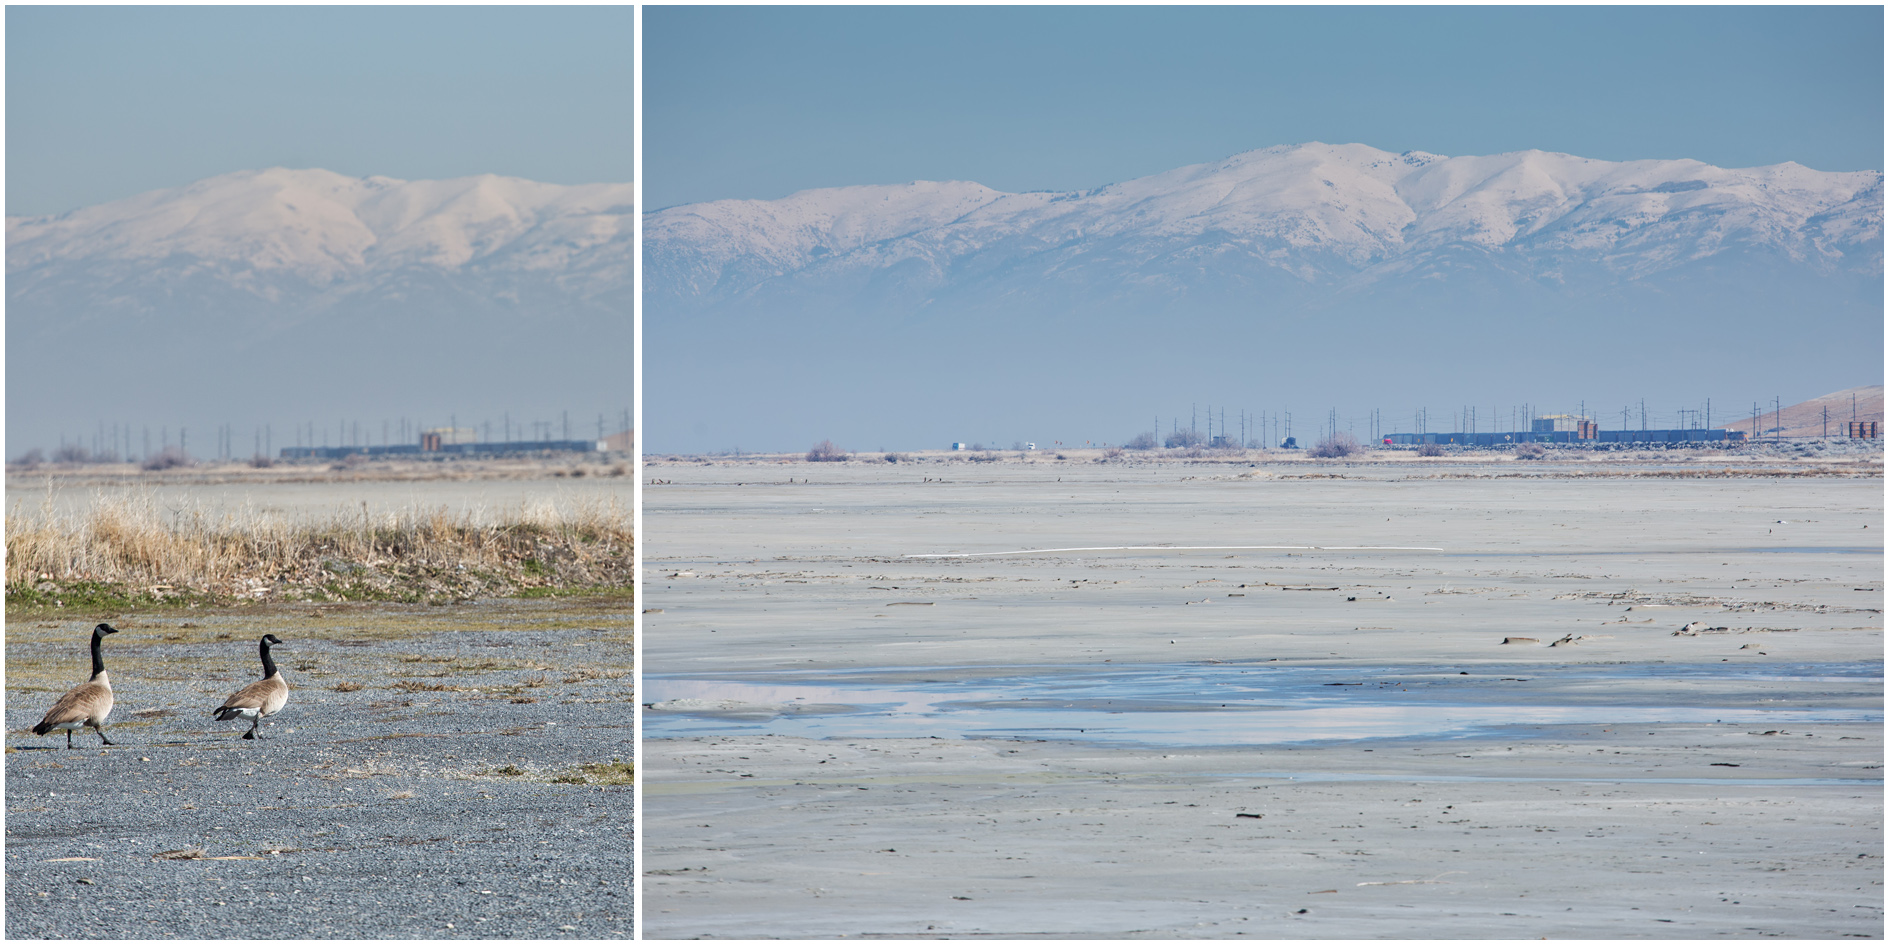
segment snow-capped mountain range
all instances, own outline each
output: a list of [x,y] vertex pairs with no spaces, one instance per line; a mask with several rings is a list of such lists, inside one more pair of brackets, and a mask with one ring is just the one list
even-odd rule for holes
[[1441,254],[1470,250],[1531,278],[1559,281],[1568,265],[1591,266],[1606,280],[1636,280],[1734,249],[1755,249],[1815,272],[1881,272],[1882,173],[1823,173],[1791,163],[1751,169],[1723,169],[1692,160],[1601,161],[1536,150],[1470,158],[1317,143],[1262,149],[1083,192],[1009,194],[963,181],[814,189],[776,200],[728,200],[670,208],[649,214],[645,238],[652,299],[733,299],[790,283],[830,285],[891,274],[918,294],[1004,277],[1117,284],[1159,282],[1179,290],[1215,276],[1281,274],[1302,285],[1340,286],[1423,269]]
[[[556,185],[493,175],[431,181],[349,177],[324,170],[275,168],[232,173],[57,215],[7,218],[8,433],[59,442],[33,424],[79,422],[85,430],[107,420],[194,426],[317,417],[381,418],[431,410],[442,423],[452,409],[496,419],[504,409],[541,418],[562,409],[618,415],[631,399],[634,230],[638,223],[631,184]],[[85,383],[73,384],[74,369],[87,369]]]
[[[404,181],[383,177],[351,178],[325,170],[272,169],[234,173],[53,216],[7,218],[8,297],[14,304],[36,302],[39,295],[79,274],[122,290],[203,275],[275,300],[290,287],[312,291],[356,289],[407,269],[479,278],[505,277],[540,279],[582,300],[626,289],[631,273],[632,187],[628,184],[563,186],[490,175],[439,181]],[[98,284],[102,301],[133,301]]]
[[1571,412],[1596,399],[1643,397],[1689,409],[1797,390],[1803,397],[1882,376],[1883,174],[1819,171],[1792,164],[1730,170],[1693,160],[1606,161],[1538,151],[1464,157],[1315,143],[1262,149],[1085,191],[1010,193],[963,181],[811,189],[776,200],[727,200],[654,210],[643,221],[647,443],[663,451],[771,444],[936,444],[958,439],[1123,438],[1199,401],[1290,413],[1294,405],[1412,417],[1417,409],[1504,397]]

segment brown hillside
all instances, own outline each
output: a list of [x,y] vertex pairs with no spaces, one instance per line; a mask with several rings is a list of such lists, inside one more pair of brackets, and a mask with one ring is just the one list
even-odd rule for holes
[[[1854,419],[1882,423],[1884,419],[1884,388],[1881,384],[1846,389],[1799,403],[1785,406],[1775,415],[1768,404],[1760,404],[1762,412],[1755,425],[1759,435],[1767,438],[1776,435],[1787,437],[1814,437],[1824,435],[1826,411],[1828,420],[1827,435],[1834,437],[1844,436],[1854,408]],[[1754,427],[1754,421],[1748,416],[1742,421],[1725,425],[1725,429],[1744,432],[1750,435]]]

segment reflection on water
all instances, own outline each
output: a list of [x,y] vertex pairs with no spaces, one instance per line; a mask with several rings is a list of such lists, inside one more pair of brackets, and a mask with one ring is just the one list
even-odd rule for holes
[[720,678],[645,676],[645,733],[652,738],[764,732],[805,737],[937,737],[1066,739],[1143,744],[1217,746],[1401,737],[1464,737],[1497,734],[1512,726],[1723,722],[1772,728],[1810,722],[1881,722],[1881,666],[1877,663],[1702,666],[1517,667],[1455,671],[1398,672],[1395,668],[1266,667],[1184,664],[1090,671],[1061,667],[1036,667],[1026,674],[990,676],[967,670],[879,671],[870,674],[772,673]]

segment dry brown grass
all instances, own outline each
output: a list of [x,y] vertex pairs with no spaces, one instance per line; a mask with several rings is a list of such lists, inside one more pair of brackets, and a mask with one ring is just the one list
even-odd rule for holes
[[192,594],[235,599],[426,599],[472,595],[493,596],[543,589],[630,585],[632,539],[630,511],[614,500],[554,506],[545,502],[481,515],[420,507],[372,516],[364,510],[339,510],[326,518],[296,520],[251,509],[217,516],[198,508],[162,509],[149,494],[129,493],[111,496],[100,493],[84,512],[60,514],[48,502],[35,513],[16,506],[6,517],[6,580],[10,598],[35,589],[51,594],[64,585],[91,582],[154,598]]
[[432,692],[463,691],[463,687],[447,684],[440,684],[426,683],[410,679],[403,679],[394,683],[393,688],[406,692]]
[[563,681],[567,684],[571,684],[598,679],[618,679],[629,675],[629,670],[598,669],[592,668],[580,668],[570,672]]

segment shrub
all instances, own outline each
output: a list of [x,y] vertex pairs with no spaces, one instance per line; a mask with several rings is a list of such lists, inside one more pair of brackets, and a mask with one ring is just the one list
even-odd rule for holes
[[258,453],[251,458],[250,465],[254,468],[269,468],[274,465],[274,461],[271,457]]
[[893,452],[887,452],[882,456],[883,461],[890,463],[906,462],[910,461],[911,457],[905,454]]
[[1315,458],[1341,458],[1362,452],[1363,448],[1351,434],[1340,432],[1321,440],[1306,455]]
[[1445,451],[1443,447],[1439,444],[1433,443],[1426,443],[1421,445],[1417,451],[1418,455],[1422,457],[1436,457],[1444,455]]
[[85,447],[75,444],[68,444],[60,447],[53,453],[53,461],[60,463],[88,463],[91,459],[90,452]]
[[847,460],[849,456],[845,451],[828,440],[824,440],[809,450],[805,457],[807,462],[838,462]]
[[1520,460],[1538,460],[1543,458],[1547,451],[1543,446],[1537,443],[1526,442],[1516,445],[1515,450],[1516,458]]
[[1124,448],[1134,450],[1150,450],[1156,448],[1159,444],[1157,434],[1151,430],[1137,434],[1124,444]]
[[182,447],[176,446],[170,446],[164,448],[158,453],[146,458],[141,465],[141,469],[153,471],[193,465],[194,461]]
[[45,461],[43,452],[36,447],[29,450],[14,462],[18,465],[29,468],[36,467]]
[[1122,459],[1125,451],[1119,447],[1112,447],[1105,450],[1103,458],[1108,461],[1114,461]]
[[1206,444],[1206,437],[1198,431],[1192,430],[1180,430],[1169,435],[1164,441],[1164,445],[1169,448],[1197,448]]

